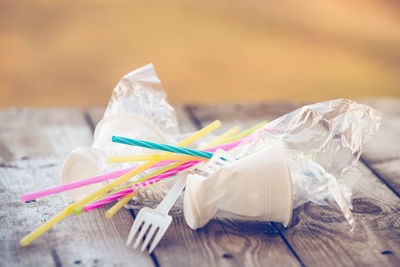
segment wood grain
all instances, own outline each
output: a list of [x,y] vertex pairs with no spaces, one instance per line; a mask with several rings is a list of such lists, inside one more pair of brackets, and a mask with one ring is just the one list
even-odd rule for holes
[[56,109],[38,110],[22,109],[20,110],[8,110],[0,112],[0,153],[1,157],[0,175],[1,189],[0,200],[2,208],[0,210],[0,254],[2,266],[72,266],[80,264],[84,266],[134,265],[141,266],[154,266],[153,262],[149,256],[137,253],[125,247],[125,236],[133,220],[128,211],[122,211],[111,220],[104,218],[104,209],[77,216],[70,216],[50,230],[27,247],[21,248],[18,243],[19,239],[52,217],[70,203],[66,196],[62,194],[42,198],[30,203],[21,203],[18,195],[59,184],[58,174],[64,158],[75,146],[90,145],[92,133],[79,109]]
[[86,120],[89,124],[93,131],[97,124],[103,117],[105,111],[105,107],[89,107],[91,108],[87,108],[84,113]]
[[394,98],[390,99],[379,100],[373,99],[362,101],[382,112],[382,122],[379,130],[375,138],[368,143],[362,155],[362,158],[367,165],[373,169],[376,173],[400,197],[400,98]]
[[375,176],[365,167],[361,165],[362,175],[354,191],[353,200],[353,213],[356,217],[357,227],[352,233],[348,224],[345,220],[340,211],[332,208],[309,203],[295,210],[293,222],[289,229],[282,229],[282,233],[299,256],[305,265],[312,266],[396,266],[400,264],[399,258],[400,252],[399,218],[400,204],[399,199]]
[[272,101],[268,103],[260,103],[256,104],[252,103],[228,104],[212,105],[200,105],[198,106],[194,105],[188,106],[187,110],[191,113],[194,118],[194,120],[198,122],[199,126],[204,126],[216,119],[220,119],[222,123],[221,129],[219,129],[220,132],[224,131],[236,125],[238,125],[245,129],[260,123],[263,121],[270,121],[289,112],[294,110],[302,105],[300,102],[286,101],[276,102]]

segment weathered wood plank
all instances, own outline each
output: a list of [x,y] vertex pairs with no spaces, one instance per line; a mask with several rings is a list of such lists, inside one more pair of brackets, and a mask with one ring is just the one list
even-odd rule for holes
[[356,218],[357,226],[352,233],[349,226],[340,212],[334,209],[309,203],[295,210],[294,218],[291,226],[282,232],[284,236],[306,266],[399,266],[400,244],[400,227],[398,214],[400,210],[400,203],[395,195],[362,164],[361,169],[363,174],[354,191],[353,212]]
[[[311,204],[307,204],[295,210],[292,226],[287,230],[280,226],[281,233],[304,264],[312,266],[325,265],[329,266],[346,265],[366,265],[375,264],[398,265],[399,245],[400,241],[398,215],[400,204],[398,199],[381,181],[362,166],[363,176],[358,185],[353,203],[358,225],[356,231],[351,233],[347,224],[339,212],[328,207],[324,207]],[[270,115],[271,110],[275,111],[276,109],[268,108],[268,104],[252,105],[205,106],[193,107],[194,113],[198,120],[205,123],[216,118],[221,119],[228,128],[238,123],[237,118],[240,117],[239,126],[241,121],[248,121],[245,117],[251,114],[254,119],[256,113],[259,119],[272,119],[293,109],[293,104],[286,105],[279,103],[279,112]]]
[[380,178],[384,180],[397,194],[400,198],[400,98],[394,98],[390,99],[386,99],[364,100],[365,103],[381,111],[383,116],[381,126],[375,138],[367,144],[365,151],[362,155],[362,159],[378,174]]
[[89,107],[91,108],[87,108],[84,113],[86,119],[93,130],[97,124],[102,118],[104,114],[105,108],[106,107]]
[[[190,116],[191,115],[186,112],[186,107],[181,105],[178,105],[174,106],[176,113],[178,121],[178,127],[180,132],[183,133],[191,132],[196,130],[193,125]],[[87,118],[87,119],[91,125],[92,123],[93,127],[95,127],[97,123],[101,120],[104,114],[105,108],[106,107],[91,107],[86,110]]]
[[226,130],[236,125],[240,126],[244,129],[248,128],[264,121],[270,121],[291,111],[301,106],[301,103],[295,102],[286,102],[278,102],[251,104],[253,103],[243,104],[230,104],[216,105],[188,106],[188,110],[202,126],[204,126],[216,119],[220,119],[222,122],[221,132]]
[[[197,231],[193,231],[187,226],[182,213],[182,209],[175,207],[171,213],[173,216],[173,221],[170,227],[154,252],[154,257],[161,266],[241,266],[246,265],[263,266],[269,264],[273,265],[298,266],[298,262],[273,227],[269,223],[238,225],[233,222],[226,222],[233,226],[226,230],[225,224],[218,220],[213,220],[202,229]],[[182,106],[175,106],[181,132],[192,132],[198,129],[196,123],[193,123],[193,119],[191,112],[185,112],[189,109]],[[94,114],[94,110],[89,113],[94,123],[97,123],[96,119],[101,116]],[[99,108],[97,112],[103,112]],[[211,118],[210,121],[218,118]]]
[[59,109],[35,110],[23,109],[21,110],[4,110],[0,112],[0,188],[2,193],[0,197],[1,206],[0,213],[0,255],[3,266],[71,266],[79,264],[87,266],[131,265],[144,266],[154,266],[153,262],[150,257],[133,251],[125,247],[125,234],[129,229],[132,219],[128,211],[124,211],[115,216],[113,220],[107,220],[104,216],[104,209],[77,216],[68,217],[27,247],[21,248],[18,243],[19,239],[63,209],[70,202],[64,194],[42,198],[33,203],[20,203],[18,195],[59,184],[58,173],[64,158],[74,147],[91,143],[91,131],[84,119],[80,110],[76,109]]
[[191,230],[185,223],[181,209],[172,213],[174,220],[166,234],[155,251],[157,259],[161,266],[264,266],[268,265],[279,266],[299,266],[300,264],[293,255],[280,237],[278,232],[270,224],[264,223],[253,223],[239,224],[235,221],[222,221],[215,219],[212,220],[204,227],[195,231]]

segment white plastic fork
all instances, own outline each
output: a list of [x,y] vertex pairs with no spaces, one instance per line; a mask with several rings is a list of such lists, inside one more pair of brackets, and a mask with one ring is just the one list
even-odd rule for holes
[[[152,209],[148,207],[143,207],[139,212],[133,224],[127,240],[127,245],[129,245],[132,241],[135,236],[138,235],[134,243],[133,248],[137,249],[146,232],[148,232],[142,244],[141,251],[145,250],[152,238],[155,233],[155,235],[150,247],[149,252],[150,254],[154,250],[157,245],[162,238],[172,221],[172,216],[168,215],[169,210],[170,210],[176,201],[185,186],[186,179],[186,175],[180,175],[171,189],[156,209]],[[142,226],[140,232],[139,230],[140,226]]]

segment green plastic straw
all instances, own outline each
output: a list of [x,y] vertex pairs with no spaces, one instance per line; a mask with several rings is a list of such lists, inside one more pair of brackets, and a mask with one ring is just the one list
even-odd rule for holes
[[[260,129],[261,128],[269,122],[265,121],[263,122],[258,124],[235,135],[221,143],[222,144],[232,142],[237,140],[252,133],[256,130]],[[151,178],[157,175],[172,169],[178,166],[187,163],[185,162],[179,162],[167,166],[159,170],[152,173],[141,179],[139,180],[146,180]],[[96,200],[98,200],[108,196],[122,190],[134,185],[141,181],[134,181],[124,186],[98,197]],[[83,213],[82,206],[74,211],[74,215],[78,215],[82,213]]]
[[250,128],[239,133],[235,135],[230,138],[229,138],[220,144],[223,144],[235,141],[254,132],[254,131],[259,129],[266,125],[269,122],[265,121],[263,122],[258,124]]
[[205,151],[197,150],[181,147],[164,144],[156,143],[148,141],[123,137],[117,136],[112,136],[112,141],[115,142],[133,146],[138,146],[153,149],[165,151],[169,152],[182,154],[202,157],[207,158],[211,158],[213,154],[213,153]]

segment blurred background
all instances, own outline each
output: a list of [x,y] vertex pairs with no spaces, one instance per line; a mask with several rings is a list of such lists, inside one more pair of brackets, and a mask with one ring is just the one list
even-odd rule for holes
[[19,106],[89,106],[106,104],[114,87],[121,77],[132,70],[152,62],[165,88],[171,103],[258,102],[273,99],[288,99],[314,101],[340,97],[355,98],[380,96],[385,97],[400,96],[400,2],[395,0],[316,1],[312,0],[295,1],[291,0],[247,1],[226,0],[178,1],[90,1],[6,1],[0,0],[0,107]]

